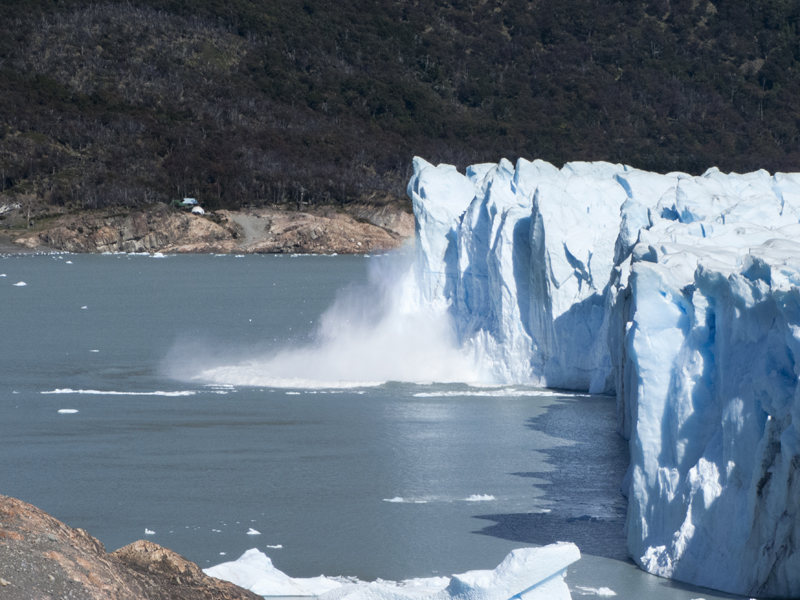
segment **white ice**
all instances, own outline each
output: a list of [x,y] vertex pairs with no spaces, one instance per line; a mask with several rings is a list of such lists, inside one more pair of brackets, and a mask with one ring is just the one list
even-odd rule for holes
[[22,281],[21,281],[11,285],[18,287],[22,287],[27,286],[26,282]]
[[192,391],[164,391],[142,392],[109,391],[95,390],[76,390],[68,388],[63,388],[50,391],[42,391],[41,394],[72,394],[95,395],[108,395],[131,396],[159,396],[174,397],[195,395],[198,392]]
[[564,581],[567,567],[581,557],[575,544],[558,543],[538,548],[525,548],[513,550],[495,570],[473,571],[450,577],[436,577],[395,582],[381,580],[367,583],[351,578],[321,576],[313,578],[292,578],[275,568],[269,558],[257,549],[248,550],[236,561],[224,563],[204,570],[206,574],[231,582],[262,596],[320,596],[320,600],[339,600],[345,598],[352,600],[506,600],[513,597],[525,600],[558,600],[571,598],[567,585]]
[[800,388],[800,244],[800,175],[760,171],[743,175],[710,169],[700,177],[677,172],[661,175],[606,163],[570,163],[559,169],[541,161],[476,165],[461,176],[452,166],[433,166],[418,159],[408,188],[417,218],[417,296],[451,318],[458,343],[483,370],[479,379],[616,394],[619,431],[630,439],[631,466],[622,487],[629,498],[627,530],[629,552],[641,567],[656,574],[735,593],[785,597],[800,596]]
[[593,588],[580,586],[576,586],[573,591],[577,592],[580,595],[592,595],[604,597],[609,597],[616,596],[616,592],[607,587]]
[[80,412],[76,409],[60,409],[59,408],[58,413],[63,414],[72,414]]
[[493,495],[483,494],[484,495],[478,494],[474,494],[464,499],[464,501],[471,502],[480,502],[493,501],[497,499]]

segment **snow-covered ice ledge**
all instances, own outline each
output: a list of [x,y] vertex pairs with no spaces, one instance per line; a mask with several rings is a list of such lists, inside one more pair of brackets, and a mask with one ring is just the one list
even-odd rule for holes
[[249,550],[237,560],[203,570],[208,575],[231,582],[263,596],[317,596],[323,600],[469,600],[572,600],[564,577],[568,566],[580,558],[579,550],[574,544],[558,543],[538,548],[525,548],[514,550],[493,570],[472,571],[450,577],[438,577],[394,582],[381,580],[368,583],[349,578],[320,576],[306,579],[292,578],[275,568],[268,557],[256,549]]
[[800,402],[796,358],[800,344],[800,175],[758,173],[726,175],[713,168],[698,178],[682,173],[661,175],[606,163],[569,163],[560,170],[543,161],[475,165],[462,176],[453,167],[414,160],[415,173],[408,186],[417,219],[416,281],[421,300],[449,312],[462,345],[481,360],[493,380],[616,393],[620,433],[630,439],[631,465],[623,487],[629,496],[628,547],[633,558],[648,572],[744,595],[800,596],[800,472]]

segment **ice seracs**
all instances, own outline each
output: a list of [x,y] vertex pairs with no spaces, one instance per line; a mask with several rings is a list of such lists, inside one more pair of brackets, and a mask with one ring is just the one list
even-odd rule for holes
[[238,560],[221,564],[204,570],[208,575],[229,581],[262,596],[319,596],[321,600],[439,600],[507,600],[512,597],[527,600],[569,600],[571,596],[564,578],[568,566],[580,558],[579,550],[573,543],[559,543],[537,548],[525,548],[514,550],[493,570],[472,571],[450,577],[435,577],[394,582],[381,580],[367,583],[350,578],[336,577],[292,578],[275,568],[267,556],[255,548],[247,551]]
[[800,392],[798,388],[800,344],[800,175],[759,171],[743,175],[710,169],[700,177],[678,172],[662,175],[607,163],[569,163],[560,170],[542,161],[475,165],[461,175],[453,168],[416,159],[409,189],[418,223],[416,273],[421,301],[444,307],[454,324],[459,343],[482,362],[483,371],[498,383],[525,383],[616,394],[619,429],[630,440],[631,466],[623,486],[629,497],[627,529],[629,553],[646,571],[739,594],[783,597],[800,596]]

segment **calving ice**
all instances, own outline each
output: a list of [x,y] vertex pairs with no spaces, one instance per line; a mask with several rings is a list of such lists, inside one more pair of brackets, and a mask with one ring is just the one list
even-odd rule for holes
[[629,500],[627,527],[629,553],[642,568],[656,574],[740,594],[781,597],[800,596],[800,399],[798,392],[800,341],[800,174],[724,174],[713,168],[697,178],[680,172],[661,175],[606,163],[569,163],[560,170],[543,161],[474,165],[463,175],[449,165],[434,166],[417,157],[408,190],[417,220],[414,282],[421,305],[434,306],[451,318],[458,344],[481,365],[482,372],[493,380],[616,394],[619,431],[630,440],[631,464],[623,486]]

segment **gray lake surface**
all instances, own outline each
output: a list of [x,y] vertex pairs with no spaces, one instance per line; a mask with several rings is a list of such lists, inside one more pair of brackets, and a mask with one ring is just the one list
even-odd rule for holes
[[334,256],[209,256],[48,255],[0,257],[0,491],[38,506],[72,527],[83,527],[112,550],[147,536],[204,567],[235,559],[255,546],[271,557],[276,567],[295,577],[337,575],[396,580],[494,568],[513,548],[563,541],[575,541],[584,556],[566,576],[575,599],[607,586],[621,598],[687,599],[735,597],[679,584],[643,573],[627,558],[623,530],[626,502],[619,489],[628,463],[627,442],[616,434],[614,399],[515,386],[492,387],[388,382],[378,386],[346,389],[286,389],[240,385],[210,385],[186,375],[225,362],[236,364],[310,342],[321,316],[343,289],[366,285],[369,265],[382,258]]

